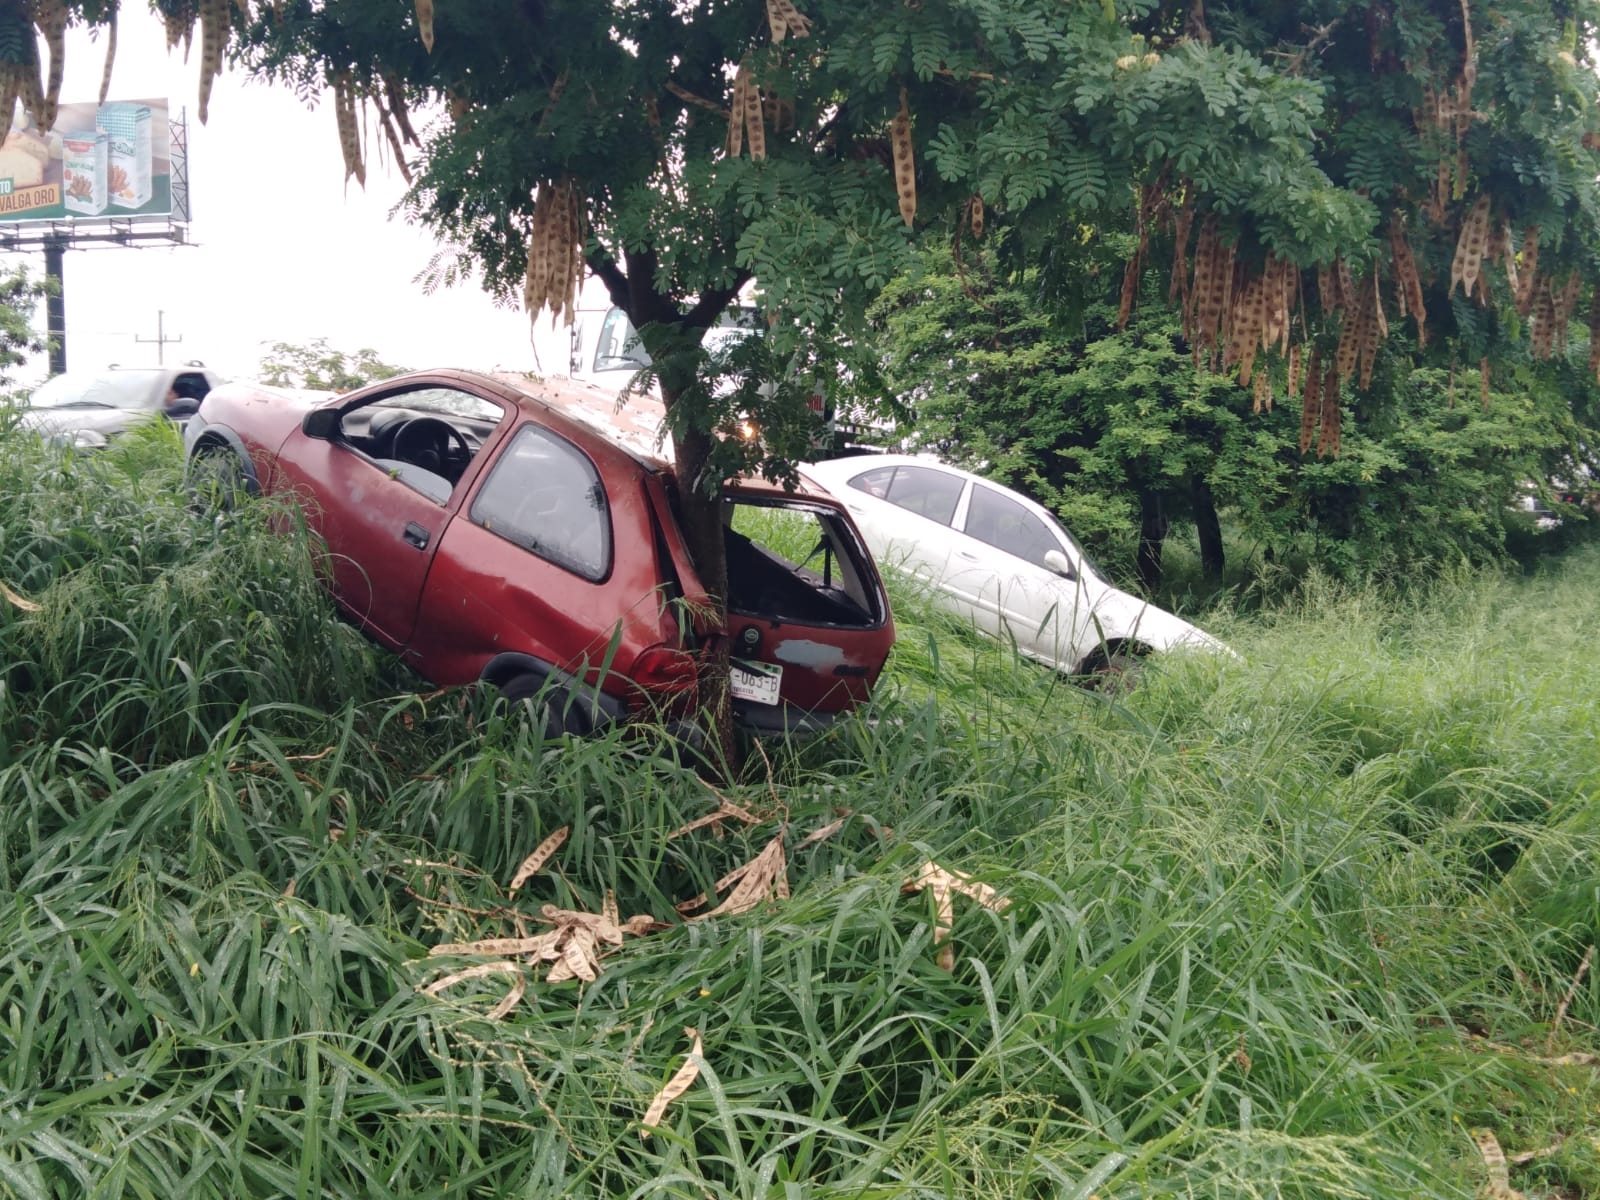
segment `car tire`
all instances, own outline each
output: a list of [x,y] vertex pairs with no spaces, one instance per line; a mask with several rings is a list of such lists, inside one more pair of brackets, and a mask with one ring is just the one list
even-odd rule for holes
[[559,686],[547,688],[545,677],[528,673],[514,676],[499,687],[499,705],[505,712],[513,711],[525,702],[531,702],[531,716],[541,722],[545,739],[554,740],[564,735],[582,737],[593,731],[581,705],[574,703],[568,689]]
[[1145,656],[1136,649],[1120,647],[1108,654],[1097,652],[1092,662],[1086,664],[1080,677],[1081,685],[1088,689],[1101,692],[1109,696],[1121,696],[1130,693],[1137,685],[1145,665]]
[[189,462],[186,484],[192,509],[200,515],[211,515],[233,511],[242,498],[249,495],[249,487],[243,466],[238,457],[231,449],[217,445],[204,445],[196,449]]

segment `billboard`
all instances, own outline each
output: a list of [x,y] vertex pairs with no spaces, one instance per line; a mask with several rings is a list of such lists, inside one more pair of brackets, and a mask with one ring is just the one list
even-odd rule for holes
[[171,139],[166,98],[61,104],[54,127],[41,131],[19,104],[15,112],[12,129],[0,147],[0,222],[14,222],[170,216],[171,212]]

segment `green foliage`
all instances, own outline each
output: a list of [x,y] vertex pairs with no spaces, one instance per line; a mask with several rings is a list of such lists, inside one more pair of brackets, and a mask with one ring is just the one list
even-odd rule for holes
[[48,346],[33,328],[33,320],[37,306],[48,295],[50,284],[32,279],[24,268],[19,267],[0,277],[0,388],[10,384],[12,369],[26,362],[29,355],[43,352]]
[[[1600,561],[1591,552],[1531,583],[1463,573],[1405,597],[1319,581],[1255,619],[1211,614],[1242,659],[1169,658],[1128,698],[1082,693],[931,609],[909,581],[890,577],[901,640],[873,716],[714,792],[642,738],[552,743],[455,695],[389,698],[383,678],[358,668],[322,683],[348,634],[302,586],[312,562],[304,542],[237,518],[188,524],[155,464],[173,447],[136,439],[93,458],[58,458],[15,436],[0,439],[8,491],[25,501],[0,511],[0,578],[45,607],[35,614],[0,600],[0,645],[93,644],[112,667],[62,672],[0,699],[0,1111],[0,1185],[9,1195],[391,1196],[841,1193],[913,1197],[1046,1194],[1469,1197],[1482,1179],[1465,1127],[1489,1125],[1511,1154],[1567,1139],[1561,1152],[1513,1172],[1515,1184],[1585,1195],[1600,1186],[1594,1073],[1548,1063],[1600,1022],[1600,986],[1589,976],[1555,1022],[1593,929],[1600,741],[1591,683],[1600,661],[1587,627]],[[538,928],[541,904],[599,911],[609,890],[623,913],[654,912],[668,926],[609,952],[597,982],[549,984],[529,970],[527,998],[502,1021],[485,1019],[506,980],[467,980],[434,997],[423,986],[474,959],[426,956],[436,943]],[[203,691],[236,698],[148,730],[98,715],[165,692],[169,640],[145,589],[198,570],[214,640],[249,638],[253,614],[305,623],[282,647],[264,648],[246,687],[197,671]],[[794,896],[744,914],[686,924],[672,909],[781,835]],[[1000,914],[956,898],[953,972],[933,964],[934,909],[900,886],[927,858],[993,883],[1012,904]],[[686,1053],[685,1025],[704,1034],[704,1070],[645,1142],[641,1113]],[[569,841],[514,900],[504,888],[522,857],[562,825]],[[101,524],[56,567],[55,508]],[[757,818],[672,836],[728,798]],[[103,628],[111,613],[128,626],[126,660]]]
[[260,362],[260,381],[272,386],[341,392],[353,390],[371,383],[402,374],[411,369],[383,362],[371,348],[363,348],[349,354],[331,347],[326,338],[317,338],[305,346],[281,342],[273,343]]
[[[946,253],[927,253],[918,268],[890,284],[874,308],[872,340],[889,386],[909,411],[899,436],[1030,493],[1054,509],[1114,574],[1129,578],[1141,527],[1141,502],[1154,498],[1167,518],[1194,521],[1196,484],[1202,483],[1261,573],[1268,558],[1299,573],[1310,565],[1339,576],[1394,575],[1431,561],[1488,561],[1535,542],[1510,510],[1532,482],[1569,478],[1600,442],[1593,416],[1598,388],[1573,368],[1521,360],[1495,374],[1487,408],[1482,405],[1479,373],[1413,364],[1400,353],[1385,353],[1371,389],[1345,417],[1342,453],[1338,459],[1299,455],[1300,404],[1286,398],[1284,378],[1273,380],[1274,411],[1253,415],[1251,395],[1228,378],[1195,371],[1176,316],[1149,302],[1121,332],[1107,307],[1091,307],[1082,323],[1068,329],[1037,302],[1037,275],[998,276],[989,257],[956,267]],[[1569,541],[1589,522],[1582,510],[1566,509],[1564,531],[1544,542]]]

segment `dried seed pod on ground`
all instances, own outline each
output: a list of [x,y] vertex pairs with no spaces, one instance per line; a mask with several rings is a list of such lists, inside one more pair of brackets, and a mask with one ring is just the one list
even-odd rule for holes
[[419,36],[427,52],[431,54],[435,38],[434,34],[435,0],[415,0],[414,6]]
[[891,124],[891,144],[896,188],[901,216],[907,227],[914,227],[917,203],[910,111],[906,89],[901,87],[899,108]]
[[685,1035],[692,1039],[692,1046],[683,1063],[651,1101],[642,1119],[640,1135],[642,1139],[649,1139],[653,1127],[659,1127],[667,1107],[690,1087],[698,1076],[704,1055],[702,1038],[697,1030],[691,1027],[684,1030]]

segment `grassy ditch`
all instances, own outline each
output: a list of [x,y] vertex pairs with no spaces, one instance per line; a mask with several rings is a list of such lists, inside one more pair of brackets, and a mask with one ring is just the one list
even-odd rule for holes
[[[1531,1196],[1600,1195],[1600,983],[1579,965],[1600,933],[1599,555],[1527,580],[1463,574],[1401,596],[1309,584],[1289,607],[1206,621],[1244,660],[1171,660],[1126,698],[1082,693],[941,617],[896,582],[900,645],[873,714],[882,721],[753,762],[746,781],[717,793],[643,738],[550,744],[455,693],[422,698],[334,618],[316,590],[305,539],[254,506],[219,525],[184,512],[168,439],[153,432],[93,458],[67,458],[0,436],[0,580],[36,610],[0,601],[0,1195],[425,1195],[1466,1197],[1491,1177],[1472,1131],[1492,1131],[1513,1186]],[[555,934],[559,960],[429,951],[438,945]],[[905,892],[929,861],[971,877],[944,919],[937,886]],[[693,1046],[696,1075],[644,1138],[641,1118]],[[585,941],[572,914],[614,907],[621,945]],[[689,921],[676,906],[708,892],[707,910],[743,891],[753,908]],[[512,896],[518,865],[560,829],[566,838]],[[424,990],[485,961],[505,965]]]

